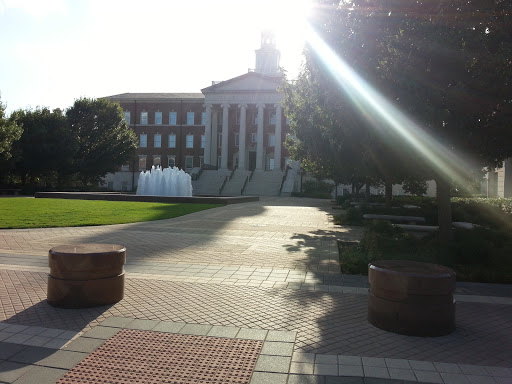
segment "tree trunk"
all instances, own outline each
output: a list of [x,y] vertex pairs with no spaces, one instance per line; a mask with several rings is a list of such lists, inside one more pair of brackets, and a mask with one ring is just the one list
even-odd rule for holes
[[359,200],[359,197],[360,191],[364,184],[362,183],[357,183],[356,188],[356,193]]
[[438,219],[440,242],[445,244],[453,240],[452,225],[451,200],[450,189],[450,184],[442,180],[436,179],[437,198],[438,210]]
[[367,182],[365,186],[365,201],[368,202],[370,198],[370,184]]
[[390,179],[386,179],[385,182],[385,207],[387,208],[391,208],[392,200],[392,186],[393,184],[391,180]]
[[352,196],[356,195],[355,194],[355,183],[352,183],[351,187],[352,191]]

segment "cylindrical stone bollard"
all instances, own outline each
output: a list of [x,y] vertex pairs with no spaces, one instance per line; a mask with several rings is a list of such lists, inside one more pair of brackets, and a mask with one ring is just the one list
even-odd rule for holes
[[126,259],[126,248],[120,245],[106,244],[77,244],[75,245],[63,245],[52,248],[49,252],[49,259],[50,273],[48,277],[48,285],[47,298],[50,305],[58,307],[73,308],[79,308],[112,304],[122,300],[124,293],[124,266]]
[[401,334],[417,336],[440,336],[448,334],[455,330],[455,302],[453,295],[455,288],[455,272],[451,269],[440,265],[404,260],[386,260],[369,263],[369,270],[368,321],[375,326],[384,330]]

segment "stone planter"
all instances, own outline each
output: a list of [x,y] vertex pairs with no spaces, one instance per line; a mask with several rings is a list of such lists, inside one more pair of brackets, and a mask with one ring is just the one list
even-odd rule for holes
[[388,261],[376,261],[370,264],[368,274],[370,287],[368,297],[368,321],[373,325],[384,330],[401,334],[419,336],[440,336],[448,334],[455,330],[455,301],[452,296],[455,289],[455,272],[449,268],[434,264],[402,260],[390,260]]
[[48,303],[53,306],[71,308],[79,308],[112,304],[122,300],[124,293],[124,266],[126,259],[126,248],[120,245],[104,244],[77,244],[75,245],[63,245],[52,248],[49,252],[49,261],[50,273],[48,277],[48,288],[47,295]]

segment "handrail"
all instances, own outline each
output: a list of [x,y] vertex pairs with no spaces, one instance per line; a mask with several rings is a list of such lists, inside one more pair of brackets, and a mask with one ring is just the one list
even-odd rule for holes
[[246,176],[244,183],[241,189],[241,194],[242,196],[244,192],[247,185],[249,181],[249,176]]
[[228,180],[228,176],[225,176],[224,180],[220,188],[219,189],[219,195],[221,195],[224,188]]
[[203,171],[203,169],[201,166],[199,170],[197,173],[193,174],[192,179],[193,180],[198,180],[201,175]]
[[229,181],[231,181],[232,177],[233,177],[235,172],[237,168],[236,166],[231,172],[231,174],[229,176]]
[[281,195],[283,186],[284,186],[285,181],[287,177],[288,172],[290,168],[287,164],[285,171],[285,172],[282,178],[279,190],[279,196]]
[[253,175],[255,171],[255,169],[253,169],[250,174],[249,177],[249,183],[252,179]]

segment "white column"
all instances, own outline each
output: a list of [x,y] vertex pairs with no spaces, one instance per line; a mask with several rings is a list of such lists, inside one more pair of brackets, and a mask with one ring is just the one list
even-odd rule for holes
[[218,146],[218,111],[214,109],[212,112],[212,138],[211,153],[210,164],[217,166]]
[[222,104],[221,106],[223,109],[222,132],[222,138],[221,161],[221,169],[227,169],[228,167],[228,124],[229,110],[230,104]]
[[281,132],[282,128],[281,124],[282,120],[282,109],[280,104],[275,104],[276,112],[275,136],[274,159],[274,166],[276,171],[281,171],[281,149],[282,143],[281,136],[282,136]]
[[264,170],[264,162],[263,139],[263,132],[264,114],[264,110],[265,104],[257,104],[258,111],[257,126],[257,137],[256,160],[256,170]]
[[241,170],[246,170],[246,166],[245,162],[246,156],[246,112],[247,104],[241,104],[237,106],[240,108],[240,122],[239,145],[239,163],[238,168]]
[[211,161],[211,155],[212,133],[212,121],[211,117],[212,113],[212,104],[205,104],[206,111],[205,132],[205,136],[204,159],[204,163],[207,164],[212,164]]

